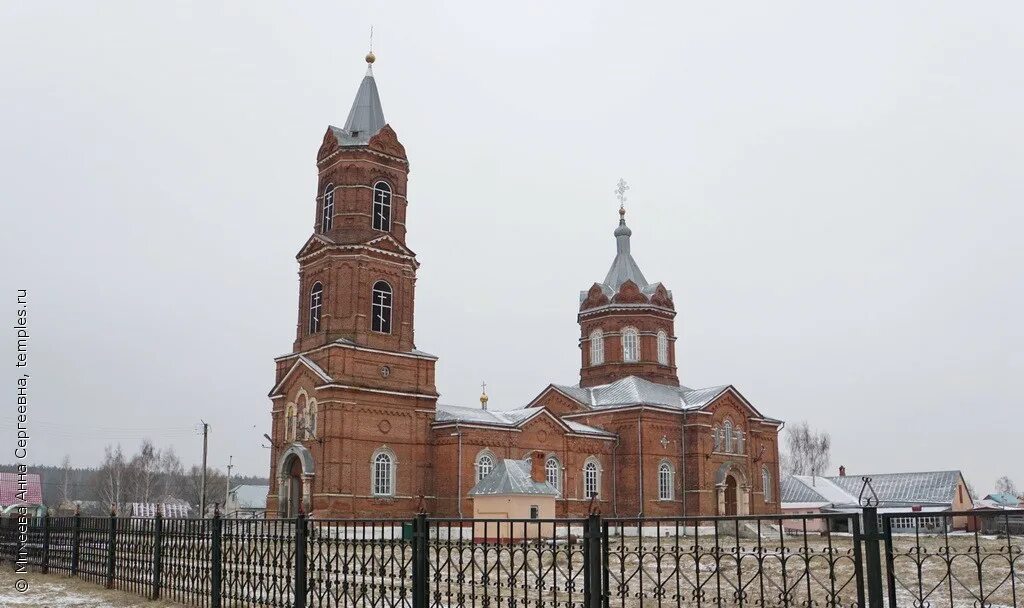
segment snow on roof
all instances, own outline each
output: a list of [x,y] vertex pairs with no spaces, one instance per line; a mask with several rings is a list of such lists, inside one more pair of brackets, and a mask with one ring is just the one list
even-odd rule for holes
[[546,495],[555,496],[559,494],[557,489],[546,481],[541,482],[533,481],[531,473],[531,464],[529,460],[523,460],[501,459],[494,467],[491,472],[478,482],[469,492],[469,496],[496,495]]
[[[787,476],[782,483],[782,503],[817,502],[814,495],[835,506],[858,506],[864,484],[863,477],[871,478],[871,486],[878,498],[880,507],[899,505],[951,505],[955,497],[956,488],[961,478],[960,471],[948,471],[895,473],[825,477],[821,476]],[[870,490],[865,489],[865,495],[870,495]]]

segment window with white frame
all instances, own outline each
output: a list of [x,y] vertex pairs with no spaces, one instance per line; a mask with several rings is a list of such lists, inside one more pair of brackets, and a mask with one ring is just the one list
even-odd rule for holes
[[724,451],[732,454],[734,446],[734,429],[731,420],[726,420],[724,423]]
[[584,466],[584,497],[588,499],[599,495],[600,487],[600,471],[599,466],[595,459],[589,459]]
[[328,184],[324,190],[322,201],[321,211],[320,232],[326,232],[331,230],[333,224],[334,206],[334,194],[335,188],[333,184]]
[[489,451],[483,451],[478,455],[476,463],[476,480],[478,482],[488,475],[493,470],[494,462],[493,456],[492,456]]
[[315,399],[309,399],[305,407],[306,411],[304,422],[304,439],[316,439],[317,435],[317,403]]
[[603,333],[601,329],[596,329],[590,333],[590,364],[594,366],[603,364],[604,356],[604,346]]
[[371,321],[371,327],[374,332],[385,333],[391,333],[392,317],[392,300],[393,294],[391,286],[386,281],[377,281],[373,286],[372,290]]
[[385,450],[378,450],[374,456],[372,464],[373,468],[372,480],[373,492],[374,496],[390,496],[395,494],[395,459],[393,454]]
[[[893,517],[889,518],[891,530],[902,530],[941,531],[946,529],[946,518],[939,516],[922,516],[920,517]],[[881,528],[881,517],[880,519],[880,530]]]
[[623,329],[621,335],[622,339],[623,357],[623,362],[636,362],[640,359],[639,334],[636,328],[628,327]]
[[664,365],[669,365],[669,342],[667,333],[663,330],[660,330],[657,335],[657,355],[659,364]]
[[664,461],[659,465],[658,474],[658,486],[659,500],[672,500],[674,495],[674,471],[670,463]]
[[554,455],[547,458],[545,465],[545,480],[558,490],[561,491],[560,477],[561,475],[561,467],[558,460]]
[[762,482],[764,502],[772,502],[772,477],[770,472],[767,467],[762,467]]
[[323,287],[320,282],[316,282],[312,287],[310,291],[309,312],[309,321],[308,328],[310,334],[316,333],[320,331],[322,309],[323,307]]
[[390,185],[382,180],[373,185],[373,214],[372,225],[374,229],[387,232],[391,230],[392,196],[392,191]]

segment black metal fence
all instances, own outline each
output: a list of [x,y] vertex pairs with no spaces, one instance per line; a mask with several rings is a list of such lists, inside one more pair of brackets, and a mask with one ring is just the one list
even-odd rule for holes
[[76,577],[150,598],[162,598],[190,606],[274,608],[393,607],[623,608],[700,606],[867,607],[1024,607],[1024,534],[1017,532],[1024,512],[880,514],[869,506],[862,513],[686,518],[614,518],[497,520],[429,518],[423,514],[413,519],[311,520],[306,518],[249,520],[92,517],[45,517],[21,524],[11,517],[0,526],[0,558],[21,571],[31,570]]

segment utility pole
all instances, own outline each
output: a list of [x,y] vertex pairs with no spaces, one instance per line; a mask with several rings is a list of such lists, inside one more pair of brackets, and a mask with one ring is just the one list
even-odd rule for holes
[[205,519],[206,513],[206,488],[207,466],[208,438],[209,425],[201,420],[203,427],[203,443],[202,466],[201,477],[200,500],[200,517]]
[[228,499],[230,494],[230,489],[231,471],[233,467],[232,461],[234,457],[229,455],[229,463],[227,467],[226,487],[224,505],[226,509],[228,503]]

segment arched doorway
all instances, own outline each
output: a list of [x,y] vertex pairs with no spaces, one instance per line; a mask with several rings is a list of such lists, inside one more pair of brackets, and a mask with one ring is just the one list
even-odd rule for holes
[[299,443],[293,443],[287,448],[278,461],[278,514],[283,517],[294,517],[301,511],[307,514],[312,513],[312,485],[315,470],[312,455],[306,447]]
[[292,454],[288,458],[286,465],[286,469],[288,473],[287,481],[285,485],[286,501],[285,517],[294,517],[298,515],[300,508],[303,491],[302,484],[302,468],[301,461],[297,455]]
[[730,474],[726,476],[725,489],[725,515],[737,515],[738,495],[738,484],[734,475]]

